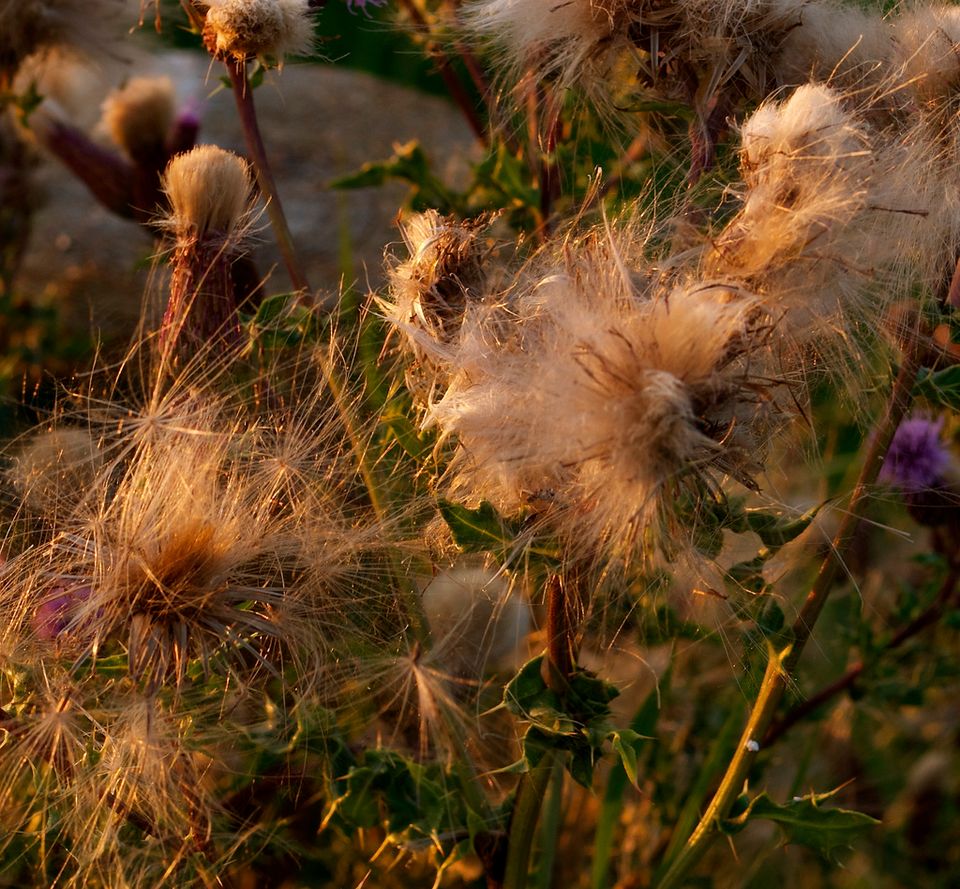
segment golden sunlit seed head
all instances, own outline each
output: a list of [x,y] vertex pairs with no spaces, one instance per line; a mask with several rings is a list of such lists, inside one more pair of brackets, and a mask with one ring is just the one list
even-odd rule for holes
[[205,39],[210,50],[218,55],[224,55],[240,61],[255,57],[281,61],[286,55],[303,55],[310,52],[313,42],[313,33],[308,0],[209,0],[205,24]]
[[163,179],[163,186],[170,201],[171,211],[169,223],[176,235],[203,237],[209,236],[227,237],[241,231],[248,220],[251,201],[252,183],[250,172],[246,162],[233,153],[214,146],[203,145],[175,157],[170,161]]

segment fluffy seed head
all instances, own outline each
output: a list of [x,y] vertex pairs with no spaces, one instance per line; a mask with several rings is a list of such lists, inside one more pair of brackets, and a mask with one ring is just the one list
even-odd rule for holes
[[854,331],[877,331],[885,307],[916,268],[924,276],[931,275],[928,253],[939,252],[939,234],[932,231],[930,161],[919,163],[924,141],[893,138],[869,125],[845,103],[843,94],[823,85],[806,85],[796,90],[785,102],[763,104],[741,129],[742,209],[716,238],[707,262],[709,273],[758,293],[787,335],[784,342],[809,347],[822,356],[833,351],[832,367],[839,369],[855,355]]
[[566,248],[567,265],[541,278],[513,303],[507,316],[482,338],[463,337],[453,363],[463,368],[431,411],[431,417],[460,443],[455,488],[509,511],[531,509],[542,514],[575,548],[634,556],[650,530],[660,529],[667,489],[676,492],[714,472],[732,473],[748,484],[763,455],[766,437],[780,415],[775,383],[758,379],[764,351],[763,314],[751,298],[723,287],[689,283],[665,289],[625,270],[619,250],[602,234]]
[[175,96],[173,82],[167,77],[139,77],[131,79],[125,86],[112,92],[103,103],[102,120],[113,141],[119,146],[135,161],[149,165],[162,164],[167,157],[166,142],[174,121],[175,111]]
[[484,247],[480,240],[481,231],[489,225],[489,217],[463,222],[441,216],[437,211],[429,210],[401,220],[400,227],[409,256],[389,270],[389,298],[380,303],[386,317],[404,336],[405,343],[417,358],[428,358],[444,348],[456,334],[469,301],[479,299],[486,281]]
[[171,159],[163,178],[163,187],[169,199],[171,210],[170,225],[178,237],[191,236],[202,238],[209,236],[229,236],[238,233],[248,219],[251,199],[252,182],[247,164],[237,155],[214,146],[200,146]]
[[205,26],[205,41],[212,52],[242,61],[254,57],[270,60],[282,60],[285,55],[301,55],[309,52],[313,42],[313,31],[308,0],[209,0]]
[[481,567],[458,566],[441,572],[428,583],[423,592],[423,607],[430,625],[434,655],[450,669],[478,679],[486,669],[497,666],[516,653],[530,626],[529,608],[520,595],[511,590],[507,578],[501,573]]
[[894,33],[896,38],[898,54],[902,60],[904,80],[915,94],[923,101],[949,98],[960,86],[960,9],[953,6],[931,6],[911,10],[893,20]]

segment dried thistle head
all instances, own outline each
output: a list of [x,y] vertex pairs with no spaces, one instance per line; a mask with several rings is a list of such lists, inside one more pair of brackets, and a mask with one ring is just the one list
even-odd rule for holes
[[715,130],[723,125],[723,116],[744,99],[754,101],[765,97],[777,83],[779,48],[794,30],[803,29],[803,14],[810,4],[797,0],[773,0],[759,4],[737,0],[680,0],[652,5],[648,0],[572,0],[563,3],[510,0],[474,0],[465,6],[464,22],[469,32],[491,39],[500,47],[499,66],[513,79],[522,77],[532,64],[538,72],[556,80],[561,88],[578,87],[604,117],[632,104],[631,99],[653,95],[691,105],[704,129]]
[[410,360],[406,375],[408,388],[419,402],[424,403],[431,397],[432,390],[442,383],[444,358],[459,332],[469,305],[480,301],[489,281],[489,250],[482,235],[492,222],[488,215],[460,222],[431,210],[402,219],[400,225],[409,256],[401,261],[394,261],[388,271],[389,295],[378,303],[386,319],[400,335],[401,347]]
[[630,4],[619,0],[609,3],[598,3],[593,0],[575,0],[559,3],[554,0],[473,0],[464,7],[462,20],[466,28],[475,34],[495,40],[504,47],[504,61],[512,70],[538,54],[547,72],[558,75],[564,83],[570,84],[578,68],[586,65],[601,45],[613,38],[615,24],[613,10]]
[[136,77],[109,94],[102,105],[102,122],[112,139],[134,162],[153,169],[161,168],[168,159],[167,141],[173,127],[175,116],[175,94],[173,84],[169,77]]
[[266,61],[282,61],[285,56],[309,54],[313,44],[313,30],[309,0],[206,0],[207,10],[204,27],[204,40],[212,54],[241,62],[256,57]]
[[758,294],[769,312],[779,320],[784,348],[798,359],[812,349],[827,371],[837,372],[858,361],[858,330],[874,336],[886,306],[909,280],[930,275],[930,259],[941,243],[926,164],[919,162],[924,140],[898,137],[870,126],[840,92],[824,85],[805,85],[784,101],[765,103],[741,127],[743,185],[734,187],[742,202],[740,211],[715,239],[705,263],[707,274],[736,283]]
[[513,302],[513,336],[503,336],[507,321],[482,351],[470,345],[469,363],[429,412],[444,434],[455,437],[460,447],[454,462],[454,489],[477,499],[489,499],[504,510],[531,509],[581,555],[638,555],[648,544],[657,547],[672,493],[715,475],[731,474],[748,484],[762,461],[767,437],[784,415],[778,380],[768,373],[767,317],[751,296],[726,287],[686,283],[670,286],[656,275],[632,274],[612,237],[598,233],[565,248],[566,265],[536,282]]
[[[131,418],[105,447],[105,457],[80,504],[53,514],[45,542],[20,554],[9,563],[2,595],[11,616],[4,633],[11,641],[36,639],[38,652],[53,651],[36,613],[55,598],[72,597],[53,617],[75,657],[124,651],[132,678],[147,690],[184,685],[190,663],[249,678],[276,669],[280,658],[306,666],[319,655],[321,635],[333,622],[321,617],[326,604],[311,562],[319,553],[303,541],[323,537],[341,540],[339,552],[328,546],[325,556],[349,560],[356,550],[336,535],[331,518],[299,508],[279,512],[265,494],[242,449],[251,436],[214,401],[204,406],[195,394],[188,404],[171,404],[170,424],[143,426]],[[336,565],[325,569],[326,583],[334,582]],[[318,447],[329,437],[326,433],[315,440]]]
[[170,215],[166,223],[178,238],[194,237],[198,238],[219,237],[225,239],[241,234],[249,220],[252,188],[251,174],[245,161],[233,153],[214,146],[203,145],[175,157],[169,163],[163,179],[163,186],[170,203]]
[[175,237],[169,298],[160,333],[161,353],[171,357],[177,344],[180,352],[219,341],[232,345],[239,337],[238,308],[240,301],[232,268],[241,255],[243,237],[248,233],[252,217],[252,180],[246,163],[236,155],[213,146],[200,146],[171,160],[163,179],[163,186],[169,199],[170,214],[165,223]]
[[381,303],[388,320],[407,334],[415,350],[417,342],[413,330],[422,331],[431,339],[444,343],[454,336],[469,299],[479,297],[485,282],[484,246],[479,236],[491,224],[488,216],[462,222],[429,210],[400,220],[400,228],[409,257],[390,268],[390,298]]

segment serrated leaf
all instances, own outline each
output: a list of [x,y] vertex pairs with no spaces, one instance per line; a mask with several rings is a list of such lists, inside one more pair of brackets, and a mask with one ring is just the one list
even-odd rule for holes
[[822,808],[820,804],[836,794],[835,790],[820,794],[812,793],[808,796],[794,799],[783,805],[776,803],[764,792],[752,800],[742,814],[725,822],[721,827],[729,832],[736,832],[751,820],[764,819],[775,822],[781,829],[785,842],[803,845],[816,851],[830,860],[835,850],[848,847],[854,838],[880,823],[877,819],[860,812],[838,808]]
[[793,540],[801,534],[808,528],[824,504],[817,504],[800,516],[789,518],[776,514],[757,509],[746,509],[743,514],[748,528],[759,536],[764,545],[774,548],[778,548]]
[[[549,688],[543,678],[543,656],[538,656],[525,664],[504,690],[503,705],[517,717],[530,723],[523,739],[523,771],[535,767],[549,750],[568,752],[567,768],[574,779],[586,787],[591,787],[594,767],[601,754],[604,742],[611,737],[609,702],[619,693],[615,687],[585,670],[576,670],[568,679],[568,687],[562,696]],[[635,733],[625,730],[622,734],[624,743],[632,742]]]
[[414,140],[394,147],[395,153],[387,160],[364,163],[358,171],[332,180],[328,186],[333,189],[346,190],[383,186],[387,181],[395,179],[407,182],[415,188],[409,202],[416,210],[435,209],[442,213],[449,213],[458,208],[461,202],[456,194],[449,189],[431,172],[429,160],[418,142]]
[[955,364],[940,371],[932,371],[928,369],[921,370],[914,388],[914,395],[935,403],[954,411],[960,410],[960,365]]
[[447,500],[441,499],[438,504],[441,514],[449,527],[458,546],[468,552],[501,552],[511,546],[517,535],[499,515],[491,503],[485,501],[476,509],[471,509]]
[[[458,546],[466,552],[487,552],[495,554],[501,561],[507,562],[517,555],[521,548],[519,543],[525,535],[521,522],[505,520],[488,501],[484,501],[475,510],[442,498],[438,503],[439,510],[451,531]],[[522,547],[525,557],[546,566],[555,567],[559,561],[559,553],[546,541],[537,544]]]

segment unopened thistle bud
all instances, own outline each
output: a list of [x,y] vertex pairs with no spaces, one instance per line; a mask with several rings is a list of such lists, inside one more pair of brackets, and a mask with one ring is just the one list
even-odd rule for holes
[[209,0],[204,29],[204,40],[209,51],[215,56],[241,62],[254,57],[270,62],[281,62],[286,55],[304,55],[310,52],[313,42],[313,29],[308,0]]
[[241,255],[241,244],[250,221],[252,182],[247,164],[235,154],[213,146],[201,146],[172,159],[162,181],[171,206],[167,224],[175,239],[169,300],[161,327],[161,350],[166,355],[177,340],[183,345],[208,344],[219,339],[235,339],[239,328],[233,266]]
[[168,160],[167,141],[173,125],[175,114],[175,97],[173,83],[168,77],[146,78],[132,78],[126,85],[112,92],[102,104],[102,121],[111,138],[135,163],[144,166],[162,169]]

